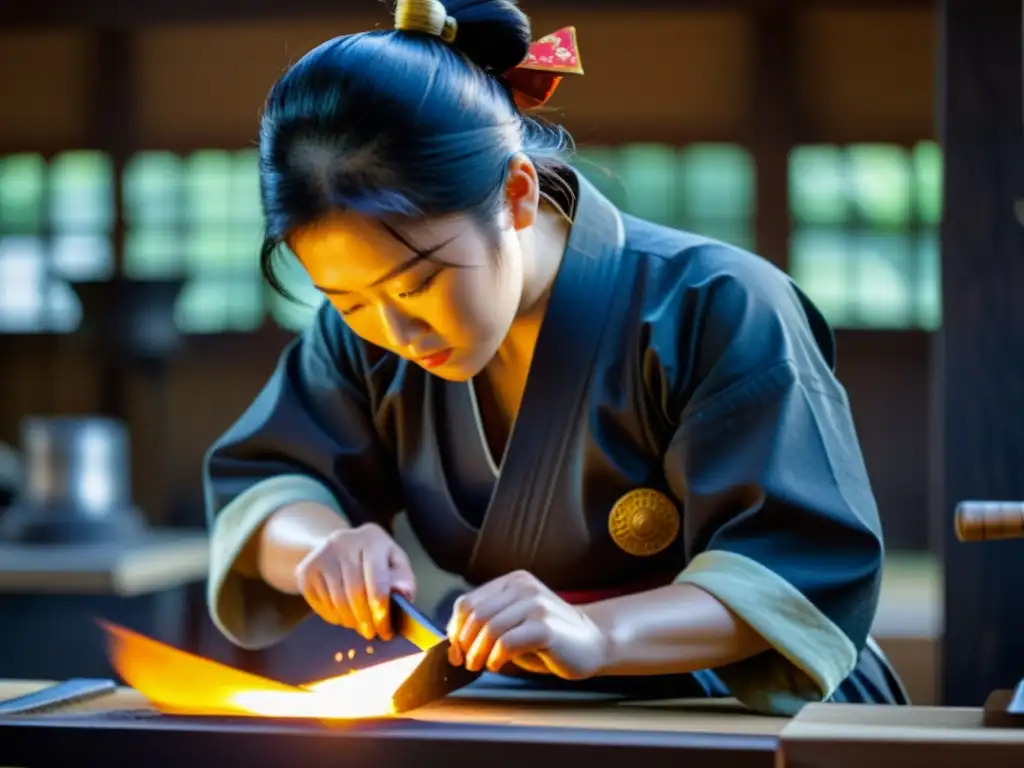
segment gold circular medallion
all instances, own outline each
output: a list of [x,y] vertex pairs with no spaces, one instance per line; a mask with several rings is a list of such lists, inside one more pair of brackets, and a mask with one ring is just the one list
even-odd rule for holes
[[652,556],[664,550],[674,542],[678,535],[680,527],[680,518],[675,506],[666,495],[651,489],[637,489],[622,496],[615,504],[609,517],[609,532],[615,543],[625,552],[634,556]]

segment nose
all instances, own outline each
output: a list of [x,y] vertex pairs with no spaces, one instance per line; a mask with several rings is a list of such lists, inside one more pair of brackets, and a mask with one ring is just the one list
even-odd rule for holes
[[391,307],[381,304],[379,309],[381,323],[388,344],[395,350],[403,350],[410,349],[413,345],[423,334],[426,326],[422,321],[407,315]]

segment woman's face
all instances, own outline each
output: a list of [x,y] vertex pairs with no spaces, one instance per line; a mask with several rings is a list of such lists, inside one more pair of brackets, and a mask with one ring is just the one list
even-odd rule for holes
[[489,234],[468,214],[430,220],[377,219],[349,212],[337,213],[294,233],[288,242],[314,283],[343,317],[350,329],[366,341],[413,361],[442,378],[457,381],[468,380],[483,370],[496,354],[518,312],[523,294],[523,255],[519,233],[533,224],[539,201],[539,188],[533,165],[526,159],[510,163],[505,203]]
[[489,236],[470,216],[462,215],[423,221],[391,220],[383,221],[351,213],[337,213],[295,234],[289,242],[316,286],[340,313],[352,331],[368,342],[407,358],[446,380],[468,380],[487,366],[504,340],[519,309],[523,288],[522,254],[516,231],[504,215],[495,237]]

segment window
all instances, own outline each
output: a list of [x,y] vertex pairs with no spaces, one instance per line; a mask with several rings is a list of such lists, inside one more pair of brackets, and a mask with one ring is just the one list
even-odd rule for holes
[[838,327],[896,329],[907,328],[936,329],[940,323],[939,226],[942,202],[942,158],[937,144],[925,141],[910,149],[893,145],[863,144],[843,146],[819,145],[796,148],[790,155],[790,203],[794,226],[790,247],[790,273],[833,323]]
[[183,157],[167,152],[147,152],[134,156],[126,167],[124,177],[125,228],[124,271],[130,279],[180,277],[188,279],[175,310],[175,323],[185,333],[213,333],[254,330],[262,324],[264,313],[263,290],[256,265],[262,226],[255,150],[232,151],[202,150]]
[[693,144],[684,148],[653,144],[634,144],[615,147],[580,147],[573,165],[623,210],[642,218],[724,241],[749,250],[754,249],[755,165],[749,153],[741,147],[727,144]]
[[183,157],[167,152],[144,152],[133,158],[125,169],[124,192],[126,233],[124,270],[129,277],[183,277],[188,280],[177,305],[174,319],[182,332],[199,334],[253,331],[262,324],[267,311],[283,326],[295,330],[307,325],[322,298],[291,256],[282,259],[282,271],[292,292],[304,300],[299,304],[286,301],[268,291],[259,272],[259,252],[263,226],[259,189],[257,150],[226,151],[208,148]]
[[81,323],[82,309],[72,284],[76,282],[106,279],[112,274],[113,265],[111,237],[114,219],[114,194],[112,164],[107,156],[99,152],[76,151],[62,153],[48,160],[37,154],[23,154],[0,157],[0,333],[65,333],[74,331]]

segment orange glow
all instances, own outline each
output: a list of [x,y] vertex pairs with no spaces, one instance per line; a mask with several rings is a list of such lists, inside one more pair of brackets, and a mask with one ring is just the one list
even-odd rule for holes
[[392,696],[421,660],[424,653],[417,653],[344,675],[296,687],[244,672],[163,644],[116,625],[101,623],[108,636],[108,650],[112,665],[125,682],[163,711],[193,715],[217,715],[334,720],[377,718],[393,715]]

